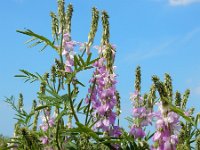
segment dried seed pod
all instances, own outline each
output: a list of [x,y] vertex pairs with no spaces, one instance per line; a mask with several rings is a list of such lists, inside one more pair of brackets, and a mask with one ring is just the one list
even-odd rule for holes
[[109,17],[106,11],[103,11],[102,14],[102,21],[103,31],[101,43],[103,45],[107,45],[109,42],[110,35],[109,24],[109,20],[108,19]]
[[99,16],[99,11],[94,7],[92,10],[92,19],[90,31],[88,37],[88,43],[87,44],[88,48],[93,44],[94,38],[97,31]]

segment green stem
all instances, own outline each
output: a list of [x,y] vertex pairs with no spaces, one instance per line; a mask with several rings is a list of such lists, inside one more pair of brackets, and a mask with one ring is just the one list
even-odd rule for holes
[[[91,114],[88,120],[87,125],[88,125],[92,118],[92,116]],[[92,113],[93,109],[93,107],[91,110]]]
[[97,118],[97,120],[90,125],[89,128],[92,128],[99,120],[99,118]]
[[[96,82],[96,78],[95,77],[94,82],[92,86],[92,90],[90,96],[89,102],[88,106],[87,111],[85,122],[85,126],[87,124],[89,123],[88,119],[89,111],[90,111],[91,99],[95,86]],[[88,123],[87,122],[88,120]]]
[[63,26],[61,29],[61,33],[60,46],[59,54],[61,62],[62,68],[63,70],[64,68],[64,66],[62,54],[62,50],[63,46],[62,48],[63,42]]
[[[59,129],[59,124],[60,120],[57,120],[56,131],[56,143],[58,150],[61,150],[59,143],[58,137]],[[59,115],[59,108],[57,108],[58,112]]]
[[61,79],[59,77],[58,81],[58,85],[56,93],[58,93],[60,89],[61,85]]
[[[62,50],[63,46],[62,48],[63,42],[63,26],[61,29],[61,37],[60,41],[61,39],[60,44],[60,48],[59,53],[61,64],[62,70],[65,71],[65,68],[62,55],[63,48]],[[64,81],[63,83],[64,79],[64,78],[62,75],[61,82],[61,86],[64,90],[64,84],[63,86]]]
[[85,48],[82,53],[81,56],[82,57],[83,57],[86,51],[86,48]]
[[70,102],[70,106],[72,111],[72,113],[77,123],[78,121],[79,123],[79,120],[75,112],[72,99],[71,96],[71,90],[70,83],[68,83],[68,94]]
[[118,127],[119,125],[119,116],[117,121],[118,123]]

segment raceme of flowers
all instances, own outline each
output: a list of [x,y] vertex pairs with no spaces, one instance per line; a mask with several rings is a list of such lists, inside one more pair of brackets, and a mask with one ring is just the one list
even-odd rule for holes
[[[89,93],[86,99],[86,103],[90,103],[88,102],[91,101],[93,110],[94,110],[93,115],[96,117],[92,119],[96,122],[95,125],[95,129],[102,129],[102,131],[106,131],[110,136],[117,137],[121,135],[120,129],[119,127],[114,125],[115,124],[116,116],[116,112],[114,112],[114,108],[115,108],[117,102],[116,97],[116,76],[115,72],[111,73],[106,66],[106,58],[102,57],[92,65],[95,67],[95,71],[93,75],[93,77],[90,81],[91,85],[95,85],[90,87],[88,91]],[[99,50],[99,54],[101,55],[103,54],[105,50],[105,46],[101,46],[98,50]]]
[[176,148],[178,141],[178,136],[180,129],[180,122],[179,118],[181,117],[174,112],[168,110],[170,109],[166,106],[163,106],[161,101],[158,105],[158,112],[156,112],[156,115],[155,115],[157,119],[156,124],[156,131],[154,135],[153,136],[154,145],[152,146],[152,150],[176,150]]
[[144,101],[143,97],[141,97],[139,92],[137,91],[135,91],[135,92],[131,94],[130,98],[132,102],[134,107],[133,110],[133,125],[131,127],[130,134],[134,136],[135,139],[142,138],[146,135],[144,129],[143,129],[144,127],[150,125],[148,124],[152,124],[152,118],[153,116],[151,111],[144,106],[143,107]]

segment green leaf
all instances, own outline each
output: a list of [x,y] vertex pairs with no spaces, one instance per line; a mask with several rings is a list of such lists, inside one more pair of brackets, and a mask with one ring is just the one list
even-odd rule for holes
[[82,98],[77,107],[77,112],[79,112],[83,101],[83,100]]
[[63,111],[59,113],[59,114],[56,118],[57,121],[61,119],[61,118],[68,113],[66,112],[68,111],[64,110]]
[[75,64],[80,65],[78,66],[82,67],[82,65],[79,60],[77,56],[75,54],[74,56],[74,60]]
[[76,122],[77,126],[79,127],[80,131],[85,133],[89,135],[96,140],[99,141],[99,137],[94,131],[89,128],[78,122]]
[[35,81],[39,80],[38,76],[34,75],[34,74],[27,71],[23,69],[21,69],[20,72],[24,73],[21,75],[17,75],[13,76],[16,77],[23,78],[25,81],[26,82],[30,81],[29,82],[31,83]]
[[84,65],[85,67],[85,63],[83,59],[79,54],[78,57],[83,67]]
[[38,41],[39,39],[42,44],[42,42],[51,47],[57,51],[58,51],[58,49],[54,44],[54,43],[50,41],[50,40],[45,37],[35,33],[32,31],[28,29],[24,31],[18,30],[16,31],[19,33],[27,35],[34,38],[31,39],[30,42],[34,41],[32,39],[35,38],[34,40],[38,39]]
[[171,104],[169,100],[167,98],[163,97],[163,98],[169,105],[170,109],[182,117],[187,121],[191,123],[195,126],[195,123],[194,122],[190,117],[186,116],[183,110]]
[[83,87],[85,87],[85,85],[79,81],[78,80],[74,80],[75,83],[81,85]]
[[38,111],[45,108],[49,107],[49,105],[43,105],[41,106],[37,106],[39,107],[35,108],[35,111]]
[[92,54],[91,52],[88,56],[88,57],[86,61],[86,65],[89,65],[91,58]]
[[95,62],[101,58],[97,58],[93,60],[88,63],[88,65],[91,65]]

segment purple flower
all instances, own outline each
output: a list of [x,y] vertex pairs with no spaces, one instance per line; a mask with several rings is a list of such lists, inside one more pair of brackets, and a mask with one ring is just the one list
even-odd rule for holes
[[[115,107],[117,103],[116,96],[116,88],[115,84],[117,83],[116,80],[116,74],[112,72],[112,74],[108,68],[107,69],[106,63],[107,63],[105,58],[103,56],[105,55],[101,55],[105,52],[105,46],[99,46],[101,47],[97,47],[99,51],[101,56],[102,57],[93,64],[95,68],[95,72],[93,73],[93,77],[89,82],[91,83],[91,87],[89,88],[87,97],[86,98],[86,103],[88,103],[90,98],[92,106],[92,108],[94,108],[93,116],[94,116],[93,120],[100,120],[93,126],[97,129],[108,132],[108,133],[112,131],[114,132],[112,129],[115,123],[116,118],[116,114],[114,111],[114,107]],[[94,81],[96,82],[94,87],[92,87]]]
[[145,135],[145,133],[141,127],[136,127],[138,126],[134,125],[131,127],[130,134],[133,135],[136,139],[139,138],[143,138]]
[[116,126],[113,126],[113,129],[111,129],[109,135],[113,137],[117,137],[121,136],[122,133],[120,127]]
[[40,127],[43,131],[47,131],[48,129],[48,125],[47,124],[44,124],[40,125]]
[[178,139],[177,135],[179,131],[180,126],[179,121],[179,117],[175,112],[169,111],[169,108],[167,107],[163,107],[161,102],[161,104],[159,104],[159,111],[160,112],[156,113],[157,122],[156,120],[156,128],[157,130],[153,137],[153,141],[157,143],[156,146],[152,146],[152,149],[156,149],[155,148],[162,150],[175,150],[176,148],[177,142],[178,144]]
[[50,127],[53,127],[55,125],[55,121],[54,118],[50,118],[48,121]]
[[73,72],[72,68],[70,66],[66,66],[65,68],[65,72],[71,73],[72,72]]
[[161,136],[161,132],[158,131],[154,134],[153,139],[154,142],[159,140]]
[[159,129],[160,129],[164,128],[165,124],[164,120],[160,119],[156,121],[156,128]]
[[146,108],[143,103],[145,103],[142,101],[144,101],[142,97],[141,97],[139,92],[137,91],[135,91],[135,92],[131,94],[130,99],[132,100],[133,104],[133,124],[130,131],[130,134],[133,135],[135,139],[139,138],[143,138],[145,135],[145,133],[143,129],[142,128],[150,124],[152,124],[152,119],[153,115],[151,111]]
[[43,145],[44,144],[48,144],[48,137],[46,136],[42,137],[40,139]]

